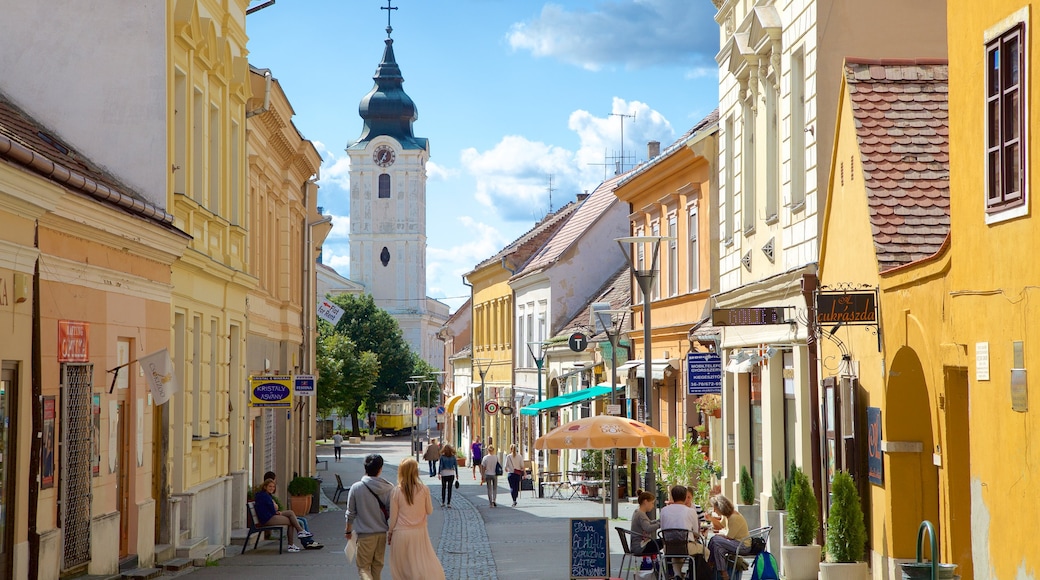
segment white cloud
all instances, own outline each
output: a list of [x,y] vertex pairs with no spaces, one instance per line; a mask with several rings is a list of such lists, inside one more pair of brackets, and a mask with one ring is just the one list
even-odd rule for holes
[[345,243],[341,244],[327,244],[322,247],[322,263],[333,268],[343,276],[349,279],[350,275],[349,270],[350,266],[349,245]]
[[538,219],[548,211],[549,179],[552,174],[554,194],[553,206],[554,210],[564,204],[556,200],[573,199],[577,186],[574,154],[566,149],[531,140],[521,136],[514,135],[505,137],[490,150],[481,153],[471,147],[462,151],[461,160],[464,167],[477,180],[475,196],[478,202],[497,211],[504,219],[513,220]]
[[319,184],[324,187],[333,186],[345,192],[350,192],[349,180],[350,166],[350,160],[346,153],[337,153],[329,149],[321,141],[312,141],[322,158],[322,163],[320,167],[320,177]]
[[441,299],[455,310],[468,296],[468,288],[462,284],[462,276],[473,270],[477,264],[491,257],[513,240],[493,226],[478,221],[469,216],[463,215],[457,218],[459,231],[468,232],[466,238],[460,243],[451,247],[443,248],[431,246],[427,247],[427,265],[428,295]]
[[688,66],[711,63],[718,48],[718,27],[714,19],[714,10],[710,2],[685,0],[602,0],[591,10],[568,10],[560,4],[546,3],[538,17],[514,24],[506,38],[513,50],[525,50],[537,57],[550,57],[591,70],[598,70],[609,65],[622,65],[631,69],[659,64]]
[[426,167],[427,175],[429,180],[434,180],[447,181],[459,175],[459,171],[457,169],[446,167],[432,161],[426,163]]
[[349,216],[343,216],[331,214],[325,214],[328,215],[332,215],[332,229],[326,238],[326,241],[339,240],[349,240],[350,224],[350,220]]
[[[578,136],[579,148],[575,151],[514,135],[505,137],[489,150],[480,152],[473,148],[465,149],[461,155],[462,166],[476,179],[475,197],[479,203],[495,210],[504,220],[527,221],[540,219],[547,213],[549,206],[549,175],[553,176],[553,210],[574,199],[576,193],[591,190],[614,173],[613,161],[622,155],[622,118],[617,116],[598,117],[582,109],[571,113],[567,127]],[[611,105],[612,114],[624,115],[624,169],[630,169],[647,158],[646,143],[652,140],[660,141],[664,148],[675,139],[675,132],[666,118],[647,104],[637,101],[628,101],[615,97]]]

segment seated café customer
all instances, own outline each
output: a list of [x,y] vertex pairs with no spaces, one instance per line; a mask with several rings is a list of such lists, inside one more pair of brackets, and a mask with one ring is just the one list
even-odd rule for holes
[[[696,510],[686,505],[688,491],[685,486],[678,485],[671,488],[670,495],[672,501],[662,509],[660,519],[661,530],[676,529],[683,529],[688,530],[687,553],[694,556],[704,554],[704,547],[700,542],[700,521]],[[675,575],[681,575],[682,560],[673,559],[672,564]]]
[[714,496],[709,500],[714,512],[708,516],[716,532],[709,541],[708,546],[712,556],[716,570],[720,572],[723,580],[728,580],[729,576],[725,557],[726,553],[734,553],[744,540],[745,548],[750,545],[748,524],[743,516],[735,510],[731,500],[720,494]]
[[266,479],[260,490],[254,496],[255,507],[259,525],[287,525],[289,532],[288,552],[298,552],[302,549],[296,542],[296,537],[311,537],[310,533],[305,530],[298,520],[294,512],[289,510],[278,510],[273,498],[276,485],[274,479]]
[[[657,532],[660,528],[660,523],[649,519],[648,513],[653,510],[656,502],[653,494],[641,490],[637,495],[638,506],[634,512],[631,521],[631,530],[634,535],[633,539],[637,542],[630,547],[634,555],[642,555],[657,554],[662,548],[655,538]],[[652,569],[652,562],[648,555],[643,557],[643,569]]]

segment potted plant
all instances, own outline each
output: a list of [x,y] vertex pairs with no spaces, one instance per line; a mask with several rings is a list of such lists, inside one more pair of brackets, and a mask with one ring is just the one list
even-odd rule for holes
[[721,418],[721,395],[717,394],[705,394],[707,395],[702,395],[698,401],[698,409],[707,416],[718,418]]
[[866,531],[860,498],[853,478],[846,472],[838,471],[834,476],[831,487],[832,501],[827,522],[826,539],[827,562],[822,563],[820,567],[820,580],[865,580],[867,576],[867,563],[862,561],[866,539]]
[[782,566],[782,551],[779,547],[782,545],[784,518],[786,511],[788,491],[787,479],[782,470],[776,473],[772,480],[772,509],[767,509],[767,525],[771,526],[769,537],[769,549],[777,560],[777,565]]
[[317,492],[319,484],[317,479],[310,477],[297,476],[288,483],[287,490],[289,495],[290,509],[295,513],[299,515],[305,515],[309,513],[313,497]]
[[[583,475],[586,480],[599,480],[602,473],[605,468],[604,457],[604,451],[600,450],[584,450],[581,457],[580,466]],[[599,485],[591,484],[587,485],[583,484],[589,497],[599,497]]]
[[712,478],[715,473],[715,467],[701,451],[690,441],[674,438],[666,454],[662,454],[660,490],[666,494],[673,485],[682,485],[691,489],[694,497],[694,503],[703,507],[707,505],[712,483]]
[[787,501],[786,542],[782,549],[783,575],[786,580],[817,580],[820,566],[821,546],[813,544],[818,525],[818,513],[816,499],[807,476],[799,468],[793,468],[790,475],[791,491]]
[[736,507],[739,513],[744,517],[747,522],[749,529],[755,529],[760,527],[760,507],[755,504],[755,485],[746,466],[742,466],[739,479],[739,501]]

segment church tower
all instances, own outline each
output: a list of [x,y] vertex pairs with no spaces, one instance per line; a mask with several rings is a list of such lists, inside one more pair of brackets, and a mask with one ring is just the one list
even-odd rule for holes
[[414,137],[412,125],[418,117],[416,106],[403,89],[403,77],[395,58],[388,15],[387,36],[382,60],[378,65],[374,76],[375,86],[360,101],[359,113],[364,122],[361,137],[346,148],[351,161],[350,180],[350,278],[364,285],[377,304],[397,319],[405,339],[417,353],[433,365],[443,368],[434,343],[436,330],[447,318],[448,306],[426,297],[426,166],[429,157],[428,139]]

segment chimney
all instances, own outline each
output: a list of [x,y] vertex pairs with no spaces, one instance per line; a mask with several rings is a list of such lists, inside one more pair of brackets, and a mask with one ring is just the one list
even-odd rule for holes
[[577,194],[577,200],[578,202],[582,202],[586,200],[589,196],[589,194],[587,190],[586,190],[582,193]]
[[652,159],[660,155],[660,141],[649,141],[647,145],[648,149],[648,159]]

